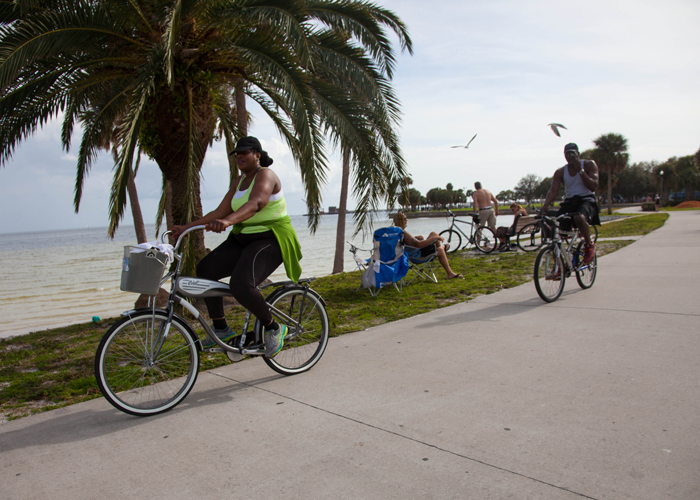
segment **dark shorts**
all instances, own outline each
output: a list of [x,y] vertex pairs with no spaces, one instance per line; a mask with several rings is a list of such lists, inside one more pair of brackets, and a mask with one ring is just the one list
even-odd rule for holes
[[425,247],[420,248],[420,253],[421,257],[426,257],[433,254],[437,251],[437,248],[435,243],[433,243]]
[[[575,196],[565,199],[561,204],[557,215],[566,214],[581,214],[585,216],[588,223],[594,225],[600,225],[599,212],[598,206],[594,197],[587,197]],[[564,230],[570,230],[572,222],[571,220],[563,219],[561,222],[561,228]]]

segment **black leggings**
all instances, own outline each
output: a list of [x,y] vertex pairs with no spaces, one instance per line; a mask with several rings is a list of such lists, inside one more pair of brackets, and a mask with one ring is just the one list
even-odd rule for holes
[[[230,234],[226,240],[202,259],[197,266],[197,276],[205,279],[218,280],[230,275],[229,287],[234,298],[243,306],[248,309],[265,325],[272,323],[272,316],[264,298],[256,287],[275,271],[283,261],[279,244],[272,231],[267,231],[262,233],[244,234]],[[204,299],[211,318],[224,318],[223,298],[218,297]]]

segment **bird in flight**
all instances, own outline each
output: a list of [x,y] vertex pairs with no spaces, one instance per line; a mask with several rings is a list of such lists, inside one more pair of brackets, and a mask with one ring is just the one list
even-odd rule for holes
[[568,130],[564,125],[556,123],[551,123],[547,125],[552,129],[552,130],[556,136],[561,137],[560,133],[558,129],[559,128],[567,129]]
[[468,148],[471,143],[477,135],[476,133],[472,138],[467,144],[468,145],[463,145],[453,146],[450,148]]

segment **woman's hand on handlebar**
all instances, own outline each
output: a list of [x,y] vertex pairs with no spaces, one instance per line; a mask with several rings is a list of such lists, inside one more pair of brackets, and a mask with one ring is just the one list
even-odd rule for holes
[[173,244],[174,244],[182,233],[187,229],[187,225],[175,225],[170,228],[170,232],[169,237],[172,245]]
[[206,224],[205,230],[210,231],[217,233],[220,233],[225,231],[227,227],[231,226],[232,224],[224,219],[216,219]]

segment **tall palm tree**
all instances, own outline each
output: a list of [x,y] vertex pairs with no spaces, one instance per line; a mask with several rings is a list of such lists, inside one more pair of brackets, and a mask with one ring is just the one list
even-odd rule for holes
[[[107,136],[117,129],[118,152],[110,201],[110,235],[114,234],[124,212],[128,180],[139,148],[157,162],[172,196],[162,199],[161,208],[170,202],[175,225],[197,218],[203,213],[199,196],[200,173],[206,150],[219,128],[230,144],[247,126],[244,106],[236,105],[244,95],[256,101],[273,121],[297,161],[305,189],[310,229],[316,230],[327,166],[323,132],[342,133],[340,114],[329,109],[334,103],[333,79],[320,69],[347,58],[347,54],[356,51],[355,60],[370,53],[370,63],[390,76],[395,61],[383,25],[403,36],[403,27],[393,14],[365,1],[323,0],[17,0],[0,3],[0,164],[8,159],[14,148],[48,120],[63,113],[62,143],[67,150],[76,122],[82,126],[75,189],[75,205],[78,210],[85,178]],[[204,249],[202,234],[194,234],[185,250],[189,270]],[[344,61],[337,69],[342,80],[367,68]],[[365,77],[356,81],[364,99],[372,94]],[[398,146],[390,144],[395,157],[384,162],[381,168],[394,168]],[[354,142],[350,140],[354,154],[372,158]],[[388,100],[393,97],[381,81],[375,83]]]
[[606,172],[607,178],[607,200],[608,214],[612,214],[612,178],[614,173],[619,173],[627,167],[629,158],[628,152],[628,143],[626,138],[620,134],[610,133],[602,135],[593,141],[596,146],[591,155],[593,160]]

